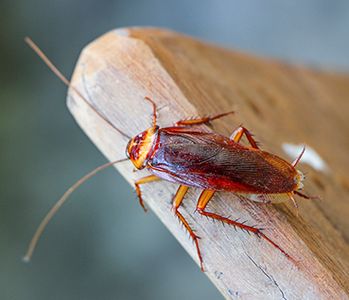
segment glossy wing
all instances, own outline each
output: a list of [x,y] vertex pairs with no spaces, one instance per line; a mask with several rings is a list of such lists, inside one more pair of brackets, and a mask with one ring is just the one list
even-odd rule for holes
[[295,184],[294,179],[295,171],[290,164],[278,157],[263,151],[252,149],[233,142],[226,138],[216,134],[206,133],[174,133],[163,131],[160,136],[160,146],[153,158],[151,164],[159,170],[165,172],[168,176],[172,175],[174,181],[193,186],[218,190],[224,190],[254,193],[279,193],[291,190]]

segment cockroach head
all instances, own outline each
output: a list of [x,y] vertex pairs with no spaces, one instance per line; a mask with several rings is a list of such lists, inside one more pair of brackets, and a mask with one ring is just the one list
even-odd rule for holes
[[144,131],[137,135],[129,141],[126,150],[126,155],[132,162],[137,169],[143,169],[146,165],[153,151],[156,141],[156,139],[159,128],[160,127],[156,126],[148,129]]

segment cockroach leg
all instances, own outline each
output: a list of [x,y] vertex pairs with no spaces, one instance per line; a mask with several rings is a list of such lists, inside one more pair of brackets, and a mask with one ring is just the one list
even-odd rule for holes
[[199,238],[194,232],[192,228],[191,228],[189,224],[184,217],[178,210],[180,206],[189,187],[182,185],[180,185],[174,197],[173,202],[173,209],[176,215],[188,231],[196,246],[197,252],[199,258],[201,270],[204,271],[203,262],[198,242]]
[[287,193],[287,195],[292,202],[296,210],[296,216],[299,217],[299,207],[293,195],[294,195],[293,192],[289,192],[291,193]]
[[196,208],[199,213],[209,218],[211,218],[233,226],[238,227],[245,231],[254,233],[259,237],[263,238],[271,244],[281,252],[288,258],[292,260],[293,260],[287,252],[285,251],[278,245],[263,233],[261,229],[253,226],[249,226],[243,223],[237,222],[237,220],[232,220],[230,219],[214,213],[208,212],[205,209],[208,203],[212,198],[215,192],[216,191],[210,190],[204,190],[201,194],[197,203],[197,207]]
[[239,126],[232,134],[230,137],[230,139],[237,143],[239,143],[244,133],[249,142],[253,148],[258,149],[259,149],[257,141],[254,140],[253,136],[245,127],[241,126]]
[[291,193],[287,193],[287,194],[289,198],[292,202],[294,206],[297,210],[297,215],[298,213],[298,208],[299,208],[297,203],[294,197],[293,196],[293,192],[289,192]]
[[142,195],[140,187],[141,183],[142,184],[148,183],[160,180],[160,178],[154,175],[150,175],[139,179],[138,180],[134,182],[136,191],[139,201],[140,204],[146,213],[147,209],[144,204],[142,197]]
[[312,200],[319,200],[322,199],[318,196],[310,196],[302,193],[298,191],[293,191],[293,193],[305,199]]
[[295,167],[296,167],[298,163],[299,163],[302,157],[305,152],[306,149],[304,145],[303,148],[301,152],[297,158],[292,162],[292,166]]
[[215,115],[211,117],[204,117],[193,119],[181,120],[175,123],[175,126],[190,126],[203,124],[223,117],[234,113],[234,111],[224,113]]

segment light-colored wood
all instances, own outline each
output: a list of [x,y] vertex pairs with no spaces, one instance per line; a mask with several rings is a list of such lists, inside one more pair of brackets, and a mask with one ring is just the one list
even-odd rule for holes
[[[310,70],[300,66],[291,66],[281,63],[219,48],[170,31],[154,29],[131,28],[112,31],[96,40],[84,49],[77,64],[72,82],[111,122],[130,135],[135,135],[151,125],[151,107],[142,99],[148,95],[156,101],[159,111],[159,124],[163,127],[172,125],[175,121],[188,117],[219,113],[235,109],[237,114],[214,122],[211,129],[228,136],[240,122],[251,130],[262,143],[262,148],[283,157],[287,158],[281,147],[284,142],[297,143],[305,142],[317,151],[329,166],[329,171],[321,172],[301,163],[299,168],[308,174],[305,183],[307,193],[321,196],[322,200],[299,200],[299,217],[290,203],[268,205],[240,200],[230,193],[217,193],[209,205],[210,210],[246,220],[251,224],[258,224],[266,228],[265,233],[296,259],[298,263],[293,263],[264,240],[227,226],[210,221],[193,212],[199,191],[192,188],[184,200],[185,206],[179,209],[202,237],[200,243],[207,275],[227,299],[348,299],[349,239],[349,176],[349,121],[349,76]],[[124,157],[127,140],[114,131],[87,106],[74,92],[70,91],[68,101],[69,108],[82,128],[108,159],[112,160]],[[198,263],[195,247],[171,211],[171,200],[177,185],[162,181],[142,186],[145,202],[169,229],[193,258]],[[132,185],[135,179],[146,175],[147,171],[134,172],[130,161],[116,167]]]

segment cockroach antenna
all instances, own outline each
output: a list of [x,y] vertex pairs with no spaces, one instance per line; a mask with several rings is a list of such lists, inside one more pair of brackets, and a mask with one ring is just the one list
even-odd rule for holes
[[52,218],[75,190],[85,182],[99,172],[111,166],[121,162],[127,161],[129,159],[125,158],[122,159],[106,163],[96,168],[81,178],[68,189],[66,191],[58,201],[54,205],[47,214],[38,227],[30,242],[28,249],[23,259],[24,262],[28,262],[30,261],[37,244],[44,230],[49,222]]
[[[118,163],[123,162],[128,160],[128,157],[123,159],[115,160],[115,161],[106,163],[96,168],[81,178],[67,190],[59,200],[58,200],[47,214],[38,227],[30,242],[27,252],[23,258],[24,262],[29,262],[37,245],[38,241],[47,225],[52,218],[66,201],[73,192],[81,185],[99,172],[105,169]],[[27,36],[24,41],[31,47],[50,69],[67,87],[72,89],[90,108],[113,128],[123,136],[131,140],[131,137],[126,134],[114,125],[99,111],[81,94],[79,90],[72,86],[70,82],[57,68],[48,58],[34,42]]]
[[29,46],[43,61],[50,69],[67,87],[72,89],[75,93],[77,93],[82,100],[96,113],[113,128],[123,136],[129,139],[131,139],[131,137],[118,128],[110,121],[106,118],[104,114],[99,111],[84,97],[80,91],[73,86],[72,86],[70,82],[58,69],[43,52],[29,37],[25,37],[25,41]]

